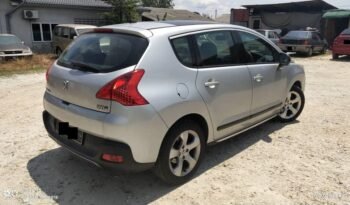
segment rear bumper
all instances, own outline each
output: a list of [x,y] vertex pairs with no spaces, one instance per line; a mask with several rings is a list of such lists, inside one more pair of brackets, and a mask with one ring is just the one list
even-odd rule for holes
[[32,56],[33,54],[31,51],[30,53],[26,53],[14,54],[0,54],[0,57],[6,58],[13,57],[21,57]]
[[282,51],[287,52],[298,52],[307,53],[311,47],[310,45],[301,45],[285,44],[280,44],[278,45]]
[[163,121],[151,105],[129,107],[125,107],[116,103],[112,103],[111,113],[105,113],[85,108],[65,102],[46,92],[45,92],[43,105],[46,111],[55,118],[60,121],[69,123],[69,126],[76,127],[81,131],[102,139],[125,144],[130,147],[133,159],[138,163],[153,163],[157,160],[162,141],[168,129]]
[[333,54],[344,55],[350,55],[350,45],[348,48],[344,48],[334,47],[332,48],[332,52]]
[[[55,131],[54,124],[56,119],[45,110],[43,113],[43,119],[45,127],[50,137],[60,145],[80,157],[99,167],[109,168],[114,170],[123,171],[127,171],[138,172],[150,169],[154,166],[154,163],[137,163],[134,159],[130,147],[126,144],[114,141],[101,138],[91,135],[87,133],[84,133],[84,139],[81,145],[76,142],[65,137],[59,135],[57,131]],[[114,163],[105,161],[101,158],[103,153],[112,154],[123,156],[124,161],[121,163]]]

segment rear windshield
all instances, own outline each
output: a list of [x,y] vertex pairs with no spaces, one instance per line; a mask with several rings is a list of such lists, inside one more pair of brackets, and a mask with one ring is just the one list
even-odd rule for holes
[[137,64],[148,45],[148,41],[144,38],[132,35],[112,33],[87,33],[89,34],[84,34],[75,40],[61,56],[58,60],[58,64],[69,68],[93,72],[110,72],[125,68]]
[[346,29],[340,34],[345,35],[350,35],[350,29]]
[[309,32],[305,31],[291,31],[287,33],[284,37],[288,38],[292,38],[303,39],[309,38]]

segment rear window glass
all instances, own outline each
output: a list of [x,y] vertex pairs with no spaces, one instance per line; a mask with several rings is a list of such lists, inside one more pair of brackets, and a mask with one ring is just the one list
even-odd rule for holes
[[350,29],[346,29],[340,34],[345,35],[350,35]]
[[174,39],[172,42],[176,55],[180,61],[180,62],[184,64],[184,65],[191,66],[193,65],[193,60],[189,43],[188,38],[189,37],[179,37],[181,38]]
[[125,68],[137,64],[148,45],[148,41],[146,39],[133,35],[110,33],[88,33],[81,36],[74,41],[58,60],[58,64],[69,68],[89,71],[94,72],[110,72]]
[[285,35],[285,37],[290,38],[298,38],[303,39],[311,37],[309,36],[309,32],[305,31],[291,31]]

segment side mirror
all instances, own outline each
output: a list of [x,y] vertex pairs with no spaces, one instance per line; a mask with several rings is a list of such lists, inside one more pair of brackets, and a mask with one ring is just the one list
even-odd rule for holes
[[286,66],[290,64],[291,60],[290,56],[285,53],[280,53],[279,58],[280,67],[281,66]]

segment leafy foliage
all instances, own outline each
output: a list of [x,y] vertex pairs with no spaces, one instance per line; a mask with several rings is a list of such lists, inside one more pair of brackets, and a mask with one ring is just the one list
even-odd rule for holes
[[105,13],[105,17],[108,22],[111,23],[119,23],[132,22],[137,21],[138,15],[137,11],[136,9],[140,2],[139,0],[106,0],[106,2],[112,5],[112,9],[109,13]]
[[173,0],[142,0],[143,6],[145,7],[149,7],[166,8],[173,8],[174,6]]

